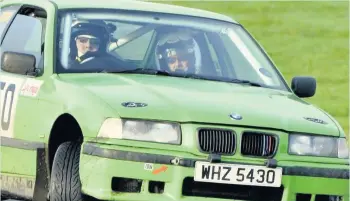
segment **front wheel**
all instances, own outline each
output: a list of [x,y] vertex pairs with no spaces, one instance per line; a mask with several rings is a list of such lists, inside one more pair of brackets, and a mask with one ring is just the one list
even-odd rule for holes
[[57,150],[55,154],[52,168],[50,186],[50,201],[83,201],[83,196],[81,190],[81,184],[79,172],[79,160],[81,145],[76,142],[66,142],[61,144]]

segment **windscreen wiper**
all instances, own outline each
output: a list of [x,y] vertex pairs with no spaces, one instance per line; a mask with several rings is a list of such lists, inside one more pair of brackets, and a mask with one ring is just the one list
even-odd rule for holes
[[110,72],[113,73],[127,73],[144,74],[149,74],[162,75],[169,76],[170,74],[169,72],[162,70],[155,69],[151,68],[138,68],[134,69],[130,69],[126,70],[116,71]]
[[252,82],[248,80],[233,79],[231,80],[229,80],[229,82],[234,83],[243,84],[247,84],[252,86],[261,87],[264,85],[254,82]]
[[247,84],[253,86],[259,87],[263,87],[265,85],[259,84],[261,83],[252,82],[248,80],[233,79],[226,81],[228,80],[217,79],[209,77],[199,75],[190,73],[191,74],[172,74],[172,76],[175,76],[187,78],[199,79],[213,81],[217,81],[226,82],[242,84]]
[[205,80],[214,81],[218,81],[220,80],[210,78],[208,77],[203,76],[192,73],[184,73],[186,74],[180,73],[176,73],[172,74],[172,76],[186,78],[198,79]]

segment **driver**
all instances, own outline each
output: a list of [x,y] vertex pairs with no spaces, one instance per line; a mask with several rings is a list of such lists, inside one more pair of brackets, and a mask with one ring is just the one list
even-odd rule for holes
[[95,57],[103,56],[107,54],[106,50],[110,40],[110,34],[108,28],[102,24],[99,24],[86,21],[77,21],[72,24],[71,43],[71,47],[70,54],[71,64],[79,64],[87,61]]
[[84,55],[86,56],[87,54],[85,53],[90,53],[92,54],[98,51],[99,50],[100,40],[100,39],[93,35],[79,35],[75,38],[77,49],[77,54],[76,59],[78,62],[82,62],[84,59]]
[[201,59],[197,57],[201,54],[195,54],[200,50],[196,46],[195,41],[191,35],[186,33],[180,32],[174,32],[167,35],[160,39],[157,45],[156,53],[157,63],[161,69],[171,72],[196,73],[196,62]]

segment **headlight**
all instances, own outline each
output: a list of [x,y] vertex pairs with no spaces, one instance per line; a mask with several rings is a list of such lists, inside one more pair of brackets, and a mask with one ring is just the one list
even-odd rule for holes
[[175,123],[163,122],[152,121],[134,120],[126,120],[114,118],[106,119],[101,128],[98,135],[99,138],[107,138],[124,139],[144,141],[173,144],[181,144],[181,130],[179,124]]
[[343,158],[345,159],[349,158],[349,150],[345,138],[328,137],[318,136],[310,136],[306,135],[292,134],[289,139],[289,154],[304,155],[314,156],[331,157]]

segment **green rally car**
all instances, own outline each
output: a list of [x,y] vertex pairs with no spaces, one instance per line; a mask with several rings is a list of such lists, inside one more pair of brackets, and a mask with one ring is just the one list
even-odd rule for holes
[[316,80],[311,76],[295,76],[289,86],[273,62],[259,44],[241,24],[226,16],[202,10],[148,2],[125,0],[5,0],[1,2],[0,21],[0,67],[1,195],[3,199],[10,198],[58,201],[76,201],[92,199],[126,201],[216,201],[233,200],[256,201],[349,201],[349,151],[344,131],[332,116],[302,99],[313,96],[316,91]]

